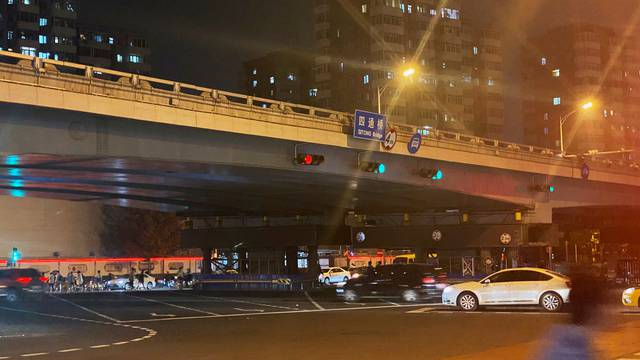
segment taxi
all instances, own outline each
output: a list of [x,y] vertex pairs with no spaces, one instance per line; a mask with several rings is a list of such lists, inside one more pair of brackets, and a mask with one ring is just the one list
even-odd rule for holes
[[622,296],[622,304],[625,306],[639,307],[640,290],[640,287],[631,287],[623,291]]

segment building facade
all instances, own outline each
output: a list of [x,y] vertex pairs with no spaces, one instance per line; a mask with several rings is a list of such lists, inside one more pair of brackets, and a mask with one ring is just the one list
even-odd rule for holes
[[247,94],[258,97],[273,99],[300,104],[309,104],[312,97],[317,90],[311,87],[311,74],[313,59],[312,55],[302,50],[291,49],[269,53],[262,57],[244,62],[244,87]]
[[[500,35],[491,29],[475,26],[463,17],[460,1],[454,0],[444,3],[434,0],[411,1],[407,0],[315,0],[314,12],[315,48],[316,55],[313,72],[315,92],[315,103],[319,106],[350,112],[356,109],[377,110],[378,91],[381,92],[381,111],[386,114],[391,122],[463,132],[488,137],[501,137],[504,121],[502,95],[503,91],[502,50]],[[407,67],[413,68],[416,74],[406,79],[401,70]]]
[[85,64],[116,69],[129,72],[146,73],[150,72],[148,43],[141,37],[128,32],[111,29],[99,29],[93,26],[79,24],[76,4],[75,0],[5,0],[0,6],[0,49],[48,59],[77,62]]
[[[573,154],[587,153],[592,150],[609,151],[637,147],[640,125],[640,48],[635,37],[625,37],[608,28],[589,24],[574,24],[552,29],[543,35],[529,40],[523,52],[523,116],[526,142],[550,148],[560,148],[560,118],[572,113],[565,123],[563,134],[565,150]],[[590,101],[595,105],[590,109],[582,110],[580,105]]]

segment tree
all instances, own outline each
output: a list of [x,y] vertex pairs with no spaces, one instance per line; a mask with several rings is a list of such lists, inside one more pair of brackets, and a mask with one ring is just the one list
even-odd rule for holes
[[172,214],[140,209],[109,206],[104,206],[102,211],[104,228],[101,234],[101,238],[103,253],[109,256],[126,256],[143,257],[166,256],[171,255],[180,248],[180,220],[176,215]]

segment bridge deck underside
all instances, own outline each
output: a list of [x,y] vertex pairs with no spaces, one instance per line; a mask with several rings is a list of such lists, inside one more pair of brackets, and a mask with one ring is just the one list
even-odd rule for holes
[[55,156],[40,154],[22,154],[0,157],[0,194],[17,197],[39,197],[147,208],[164,211],[213,215],[292,215],[327,214],[333,211],[351,209],[368,213],[394,213],[452,209],[509,210],[519,207],[514,204],[437,189],[429,186],[417,186],[328,174],[220,164],[184,163],[133,158]]

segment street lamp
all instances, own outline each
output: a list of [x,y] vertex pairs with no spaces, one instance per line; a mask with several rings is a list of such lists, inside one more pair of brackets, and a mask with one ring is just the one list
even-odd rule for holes
[[[377,111],[380,115],[382,113],[381,108],[381,97],[384,92],[388,87],[390,84],[390,82],[381,87],[379,85],[377,88]],[[415,68],[413,67],[408,67],[402,71],[402,77],[405,78],[409,78],[413,76],[416,72]]]
[[573,115],[577,112],[581,110],[587,110],[593,107],[593,103],[592,101],[588,101],[583,103],[564,116],[561,116],[560,121],[560,138],[561,156],[565,156],[566,153],[565,153],[563,137],[563,126],[566,121]]

